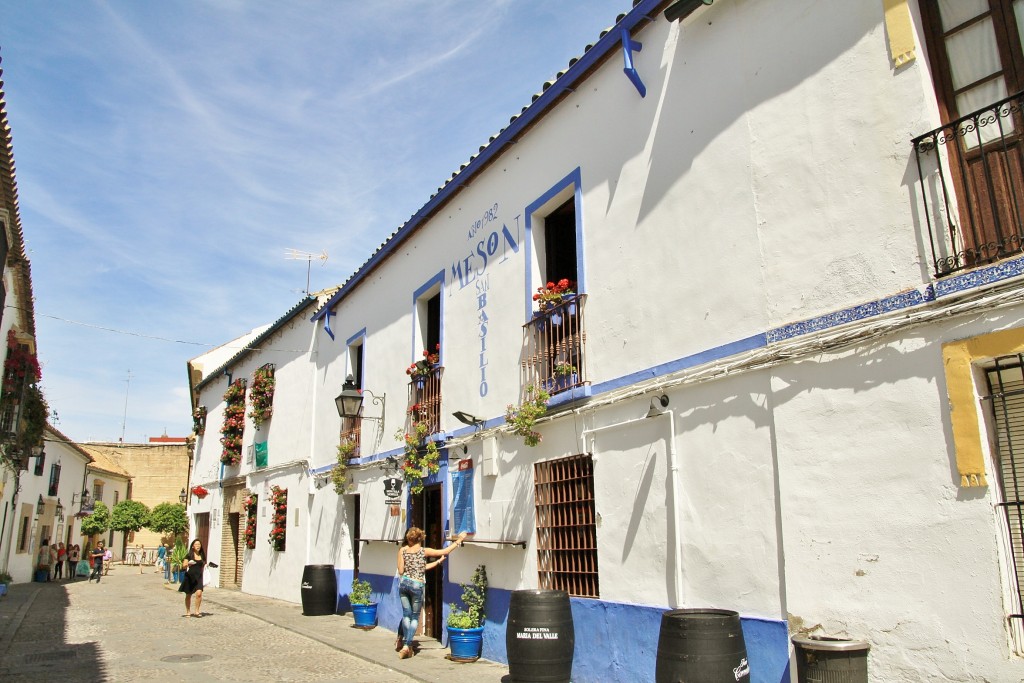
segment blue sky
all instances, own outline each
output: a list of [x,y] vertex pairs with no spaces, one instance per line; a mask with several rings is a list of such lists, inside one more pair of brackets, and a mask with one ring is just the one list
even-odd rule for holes
[[143,441],[154,435],[185,436],[191,429],[185,361],[279,317],[301,299],[306,286],[307,262],[284,259],[287,249],[330,254],[326,265],[312,264],[310,290],[340,284],[456,170],[530,101],[532,94],[632,6],[630,0],[347,0],[278,3],[232,0],[181,2],[0,0],[0,51],[16,162],[22,222],[32,265],[38,340],[44,389],[62,431],[77,440]]

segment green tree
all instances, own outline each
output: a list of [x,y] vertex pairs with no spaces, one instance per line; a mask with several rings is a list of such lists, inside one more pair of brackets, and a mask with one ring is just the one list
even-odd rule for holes
[[81,528],[83,535],[90,536],[104,533],[110,529],[111,519],[110,511],[103,502],[97,500],[94,505],[92,514],[82,520]]
[[146,505],[136,500],[123,500],[116,504],[113,509],[110,526],[114,531],[129,532],[136,532],[148,525],[150,511]]
[[176,537],[185,533],[190,528],[184,504],[178,503],[169,503],[165,502],[157,505],[150,511],[148,523],[144,526],[153,531],[163,534],[171,533]]

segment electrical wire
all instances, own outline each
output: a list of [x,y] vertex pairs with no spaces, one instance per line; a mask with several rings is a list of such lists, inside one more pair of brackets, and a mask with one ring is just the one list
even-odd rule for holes
[[[218,348],[259,351],[273,351],[289,353],[305,353],[307,350],[286,349],[271,347],[250,347],[246,345],[234,346],[227,344],[218,344],[174,339],[153,335],[107,327],[90,323],[82,322],[37,312],[32,313],[37,317],[42,317],[66,323],[113,333],[172,343],[205,347],[210,348]],[[4,307],[29,312],[29,310],[22,307],[10,305]]]

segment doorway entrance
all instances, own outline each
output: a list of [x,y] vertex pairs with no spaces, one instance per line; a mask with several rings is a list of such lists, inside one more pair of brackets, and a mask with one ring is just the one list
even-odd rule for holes
[[[441,548],[444,544],[444,526],[441,484],[426,486],[420,494],[412,496],[411,524],[425,531],[424,547]],[[421,623],[422,635],[440,640],[442,636],[443,578],[443,564],[440,568],[427,571],[425,577],[424,603]]]

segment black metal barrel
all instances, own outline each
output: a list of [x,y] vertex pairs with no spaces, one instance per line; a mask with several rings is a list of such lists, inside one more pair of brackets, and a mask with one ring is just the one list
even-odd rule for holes
[[663,612],[657,654],[655,683],[733,683],[749,681],[749,667],[739,614],[735,611],[712,609],[679,609]]
[[551,590],[518,590],[512,592],[506,629],[506,651],[508,656],[510,680],[514,683],[570,683],[575,637],[569,597],[565,591]]
[[301,598],[303,614],[309,616],[319,616],[335,614],[337,603],[337,580],[334,565],[306,565],[303,573],[301,587]]

